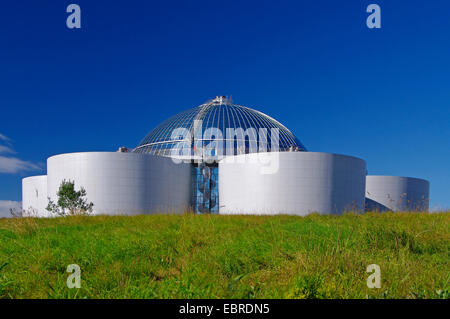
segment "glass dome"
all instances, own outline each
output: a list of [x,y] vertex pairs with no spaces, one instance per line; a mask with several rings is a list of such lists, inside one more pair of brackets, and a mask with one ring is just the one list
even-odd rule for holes
[[218,157],[222,155],[234,155],[248,153],[278,151],[306,151],[304,145],[282,124],[265,114],[247,107],[235,104],[228,98],[221,96],[208,101],[200,106],[182,112],[166,120],[148,134],[132,152],[139,153],[147,153],[164,156],[194,156],[199,154],[203,156]]

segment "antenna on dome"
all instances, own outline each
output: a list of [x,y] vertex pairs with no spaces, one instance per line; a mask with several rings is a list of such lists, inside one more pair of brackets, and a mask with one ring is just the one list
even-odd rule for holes
[[214,103],[216,103],[222,105],[229,105],[233,103],[231,97],[223,96],[217,96],[211,101]]

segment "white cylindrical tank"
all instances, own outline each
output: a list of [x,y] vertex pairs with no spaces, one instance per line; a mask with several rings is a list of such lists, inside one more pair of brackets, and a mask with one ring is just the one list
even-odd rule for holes
[[316,152],[270,152],[239,155],[226,158],[219,162],[219,214],[284,214],[305,215],[315,212],[323,214],[339,214],[348,210],[357,211],[364,211],[366,164],[364,160],[349,156]]
[[35,176],[24,178],[22,181],[22,207],[24,216],[47,216],[47,212],[46,208],[48,203],[47,194],[47,175],[42,175],[40,176]]
[[87,152],[64,154],[51,157],[47,160],[48,180],[48,195],[53,201],[57,201],[57,192],[63,179],[74,181],[76,191],[81,187],[86,189],[88,202],[94,203],[94,214],[106,214],[110,215],[123,214],[129,215],[159,213],[180,213],[189,208],[191,197],[191,169],[190,164],[182,163],[176,164],[170,158],[144,154],[113,152]]
[[376,210],[383,211],[389,210],[396,211],[427,211],[429,207],[429,189],[430,185],[428,181],[426,180],[416,178],[395,176],[388,176],[368,175],[366,178],[366,211]]

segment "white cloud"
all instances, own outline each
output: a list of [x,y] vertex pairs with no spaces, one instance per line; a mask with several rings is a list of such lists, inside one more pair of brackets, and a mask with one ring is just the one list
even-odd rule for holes
[[[10,156],[0,156],[0,173],[7,173],[11,174],[18,173],[24,171],[40,170],[41,168],[37,165],[31,162],[22,160],[18,158]],[[0,133],[0,141],[7,145],[0,145],[0,154],[16,154],[11,144],[11,140],[6,136]]]
[[10,139],[4,135],[0,133],[0,140],[1,140],[9,144],[10,144]]
[[0,218],[5,217],[12,217],[10,213],[10,208],[15,208],[19,210],[21,209],[21,202],[5,200],[0,200]]
[[21,172],[26,171],[39,170],[40,168],[39,166],[30,162],[24,161],[17,158],[0,156],[0,173],[8,173],[12,174]]
[[1,153],[6,154],[14,154],[16,153],[12,148],[8,146],[0,145],[0,155]]

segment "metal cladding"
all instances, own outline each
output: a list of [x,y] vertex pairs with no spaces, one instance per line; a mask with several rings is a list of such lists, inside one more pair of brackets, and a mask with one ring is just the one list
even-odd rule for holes
[[396,211],[427,211],[429,207],[429,189],[430,185],[428,181],[422,179],[407,177],[369,175],[366,178],[366,210],[370,211],[372,210],[385,211],[389,210]]
[[[43,181],[40,187],[53,201],[57,202],[57,192],[61,183],[64,179],[74,181],[76,190],[83,186],[87,193],[87,200],[94,203],[93,213],[113,215],[122,214],[127,215],[161,213],[181,213],[189,208],[191,197],[190,189],[191,181],[191,168],[189,164],[174,164],[170,158],[154,156],[146,154],[137,154],[114,152],[89,152],[64,154],[50,157],[47,162],[48,175],[45,188]],[[36,184],[37,177],[24,179],[23,208],[28,209],[27,205],[32,204],[34,194],[33,190]],[[50,216],[45,209],[47,201],[44,205],[40,204],[36,205],[40,216]],[[34,184],[29,186],[31,180]]]
[[275,153],[238,155],[232,158],[226,158],[219,162],[219,214],[282,214],[305,215],[316,212],[322,214],[340,214],[346,211],[364,211],[364,204],[366,164],[364,160],[357,158],[343,155],[312,152],[281,152]]
[[24,216],[32,217],[35,216],[46,216],[46,208],[48,203],[47,196],[47,175],[42,175],[40,176],[35,176],[24,178],[22,181],[22,208],[24,212]]
[[85,187],[88,200],[94,203],[94,213],[99,214],[126,214],[177,213],[181,213],[189,207],[190,199],[191,170],[190,165],[182,163],[176,165],[171,159],[145,154],[135,154],[115,152],[95,152],[91,153],[76,153],[53,156],[48,159],[48,193],[51,199],[56,200],[56,194],[60,184],[63,179],[75,181],[75,187]]

